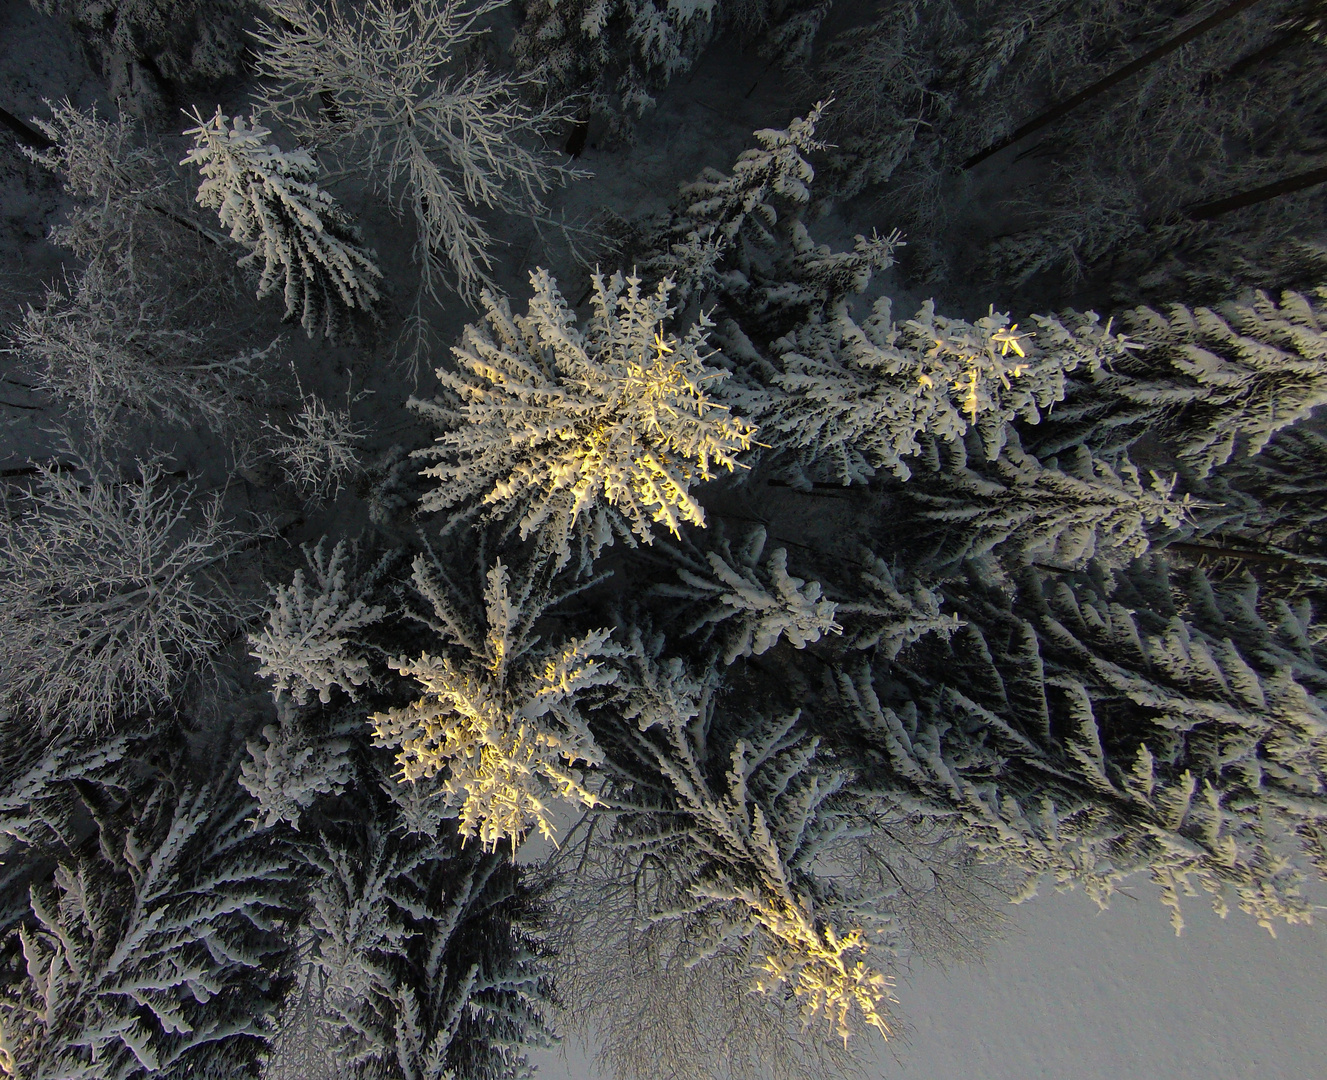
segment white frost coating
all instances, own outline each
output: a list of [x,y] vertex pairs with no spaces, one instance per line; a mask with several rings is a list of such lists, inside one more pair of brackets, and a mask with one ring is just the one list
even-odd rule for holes
[[159,464],[145,463],[134,481],[114,482],[83,462],[76,470],[38,463],[36,489],[17,502],[17,514],[0,519],[0,701],[44,733],[101,727],[121,716],[160,704],[177,691],[187,670],[205,660],[225,639],[224,625],[235,609],[211,571],[240,545],[240,537],[226,526],[216,499],[196,507],[170,487]]
[[382,606],[371,606],[352,594],[347,584],[347,543],[338,540],[329,557],[324,553],[325,538],[314,547],[302,547],[313,580],[297,569],[291,584],[272,587],[273,603],[267,608],[267,626],[258,634],[249,636],[250,654],[260,661],[259,674],[271,679],[274,700],[288,692],[301,705],[315,692],[323,703],[331,701],[331,689],[339,687],[351,695],[368,680],[369,662],[353,646],[357,631],[380,620],[386,612]]
[[674,550],[682,565],[676,571],[683,585],[660,585],[657,593],[702,602],[708,606],[682,631],[690,636],[703,628],[726,624],[728,632],[723,655],[724,664],[730,664],[740,657],[763,654],[784,636],[798,650],[828,634],[840,635],[844,629],[835,619],[838,604],[823,597],[820,583],[793,577],[787,571],[787,549],[775,548],[761,564],[767,538],[764,527],[755,528],[735,553],[726,539],[720,542],[719,550],[704,552],[704,562]]
[[328,336],[334,336],[341,310],[369,311],[379,296],[376,280],[382,277],[371,253],[360,247],[355,230],[343,210],[315,182],[318,166],[307,150],[283,151],[267,140],[272,133],[252,117],[228,119],[218,106],[215,116],[205,121],[197,110],[190,114],[199,125],[184,132],[196,142],[181,164],[196,164],[204,176],[196,197],[198,205],[217,210],[221,225],[251,252],[240,265],[262,263],[258,294],[260,298],[281,286],[287,319],[298,318],[310,337],[321,323]]
[[580,541],[584,567],[613,534],[652,542],[654,522],[677,534],[682,522],[704,525],[704,513],[692,490],[697,483],[739,467],[738,454],[749,448],[754,430],[713,398],[712,390],[727,374],[710,366],[703,319],[681,339],[665,331],[671,282],[663,281],[652,294],[641,291],[639,278],[594,276],[593,315],[582,330],[547,271],[532,272],[533,295],[527,315],[514,317],[507,302],[485,293],[486,324],[470,324],[454,351],[462,370],[436,373],[453,399],[409,403],[448,430],[417,457],[442,459],[423,473],[442,482],[421,500],[421,510],[434,511],[470,504],[470,513],[499,518],[519,514],[522,539],[533,535],[563,566],[571,559],[573,541]]
[[[539,218],[547,213],[541,197],[578,173],[527,147],[546,128],[564,119],[556,107],[532,108],[521,99],[526,85],[481,66],[466,70],[456,57],[485,32],[484,17],[505,5],[506,0],[371,0],[353,5],[340,0],[270,0],[265,6],[272,20],[254,35],[260,46],[256,66],[271,82],[263,102],[316,146],[341,153],[352,167],[364,167],[400,208],[408,208],[417,224],[416,254],[427,290],[437,295],[440,268],[450,269],[462,294],[472,299],[489,281],[491,237],[477,212],[481,208]],[[319,98],[320,108],[305,108],[309,93]]]

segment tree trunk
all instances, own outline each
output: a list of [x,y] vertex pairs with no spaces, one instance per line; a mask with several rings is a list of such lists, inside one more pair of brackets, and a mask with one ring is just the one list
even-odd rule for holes
[[32,127],[4,109],[0,107],[0,123],[11,130],[21,143],[37,150],[46,150],[55,146],[55,142],[38,130]]
[[1327,181],[1327,167],[1321,167],[1291,177],[1226,198],[1192,206],[1187,209],[1187,216],[1196,220],[1209,220],[1235,210],[1322,183]]
[[980,151],[962,163],[960,170],[968,170],[1003,149],[1057,120],[1083,103],[1111,88],[1223,22],[1228,21],[1260,0],[1235,0],[1184,32],[1158,46],[1024,124],[1010,135]]

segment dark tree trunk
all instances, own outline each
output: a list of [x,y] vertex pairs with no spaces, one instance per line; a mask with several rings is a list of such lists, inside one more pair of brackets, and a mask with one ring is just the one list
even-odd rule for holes
[[1184,32],[1158,46],[1024,124],[1007,137],[989,146],[970,157],[961,164],[961,170],[968,170],[1003,149],[1061,118],[1081,104],[1106,91],[1216,26],[1236,16],[1260,0],[1235,0]]
[[1327,181],[1327,167],[1322,167],[1229,197],[1188,207],[1187,216],[1196,220],[1209,220],[1233,211],[1322,183]]

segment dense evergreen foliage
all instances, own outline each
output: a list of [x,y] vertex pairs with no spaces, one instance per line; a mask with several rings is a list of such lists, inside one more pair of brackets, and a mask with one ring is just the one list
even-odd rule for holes
[[[66,277],[8,327],[6,357],[62,440],[3,471],[0,552],[0,1071],[22,1077],[518,1078],[560,1025],[595,1033],[622,1080],[764,1074],[790,1080],[852,1070],[855,1040],[893,1034],[897,960],[968,955],[998,921],[998,905],[1049,884],[1107,903],[1124,882],[1146,879],[1179,930],[1192,896],[1275,928],[1312,917],[1304,885],[1327,874],[1327,435],[1327,301],[1321,191],[1269,182],[1322,169],[1322,4],[1146,4],[1123,0],[877,0],[834,14],[827,3],[528,0],[512,19],[496,0],[277,0],[256,4],[54,3],[106,62],[154,73],[154,95],[124,94],[114,118],[63,101],[26,131],[24,154],[63,183]],[[723,34],[802,86],[800,115],[773,117],[725,171],[708,166],[659,211],[598,228],[602,266],[503,264],[495,242],[556,224],[545,198],[581,174],[542,142],[554,130],[608,153]],[[251,96],[247,119],[212,104],[161,124],[161,107],[226,76]],[[404,340],[416,385],[372,379]],[[335,356],[344,409],[312,387],[323,357]],[[182,439],[198,439],[193,469],[171,467]],[[1242,205],[1211,214],[1211,199],[1254,192]]]

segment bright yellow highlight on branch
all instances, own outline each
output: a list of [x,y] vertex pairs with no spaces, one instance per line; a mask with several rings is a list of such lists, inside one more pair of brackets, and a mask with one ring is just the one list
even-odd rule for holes
[[[995,406],[999,399],[987,389],[988,383],[1008,390],[1011,378],[1021,377],[1029,369],[1025,363],[1007,364],[1004,360],[1012,350],[1022,360],[1028,356],[1022,344],[1033,334],[1017,334],[1018,323],[1003,327],[1004,316],[996,316],[993,311],[975,324],[950,324],[957,332],[933,337],[934,345],[926,354],[927,359],[937,363],[935,375],[961,395],[961,410],[973,424],[979,413]],[[919,383],[924,389],[934,390],[938,382],[931,374],[921,373],[918,377]]]
[[992,342],[1000,345],[1000,352],[1002,356],[1007,356],[1010,349],[1014,350],[1019,357],[1025,357],[1026,354],[1020,343],[1021,339],[1033,336],[1029,334],[1021,335],[1016,335],[1018,324],[1014,323],[1006,330],[1000,331],[992,335]]
[[601,754],[576,707],[576,696],[589,688],[614,682],[618,673],[601,661],[621,651],[610,640],[611,630],[599,629],[549,652],[531,653],[529,582],[514,597],[501,561],[488,571],[485,598],[487,625],[482,635],[471,631],[429,574],[422,557],[415,562],[415,583],[434,605],[439,621],[468,655],[458,659],[430,655],[390,661],[392,668],[416,680],[424,694],[409,706],[371,715],[376,745],[396,748],[401,781],[410,783],[442,776],[441,792],[448,807],[457,812],[462,837],[477,837],[487,850],[506,839],[516,843],[532,828],[552,840],[551,799],[561,798],[589,807],[598,800],[579,780],[576,765],[597,765]]
[[849,1022],[855,1011],[862,1022],[876,1029],[886,1040],[893,1034],[887,1020],[887,1003],[897,1000],[892,995],[892,980],[851,956],[870,951],[860,930],[853,930],[841,938],[831,925],[819,932],[805,910],[786,901],[765,901],[754,905],[754,913],[774,945],[762,968],[768,977],[757,980],[756,989],[763,994],[788,986],[801,1001],[806,1017],[822,1016],[846,1042],[854,1031]]
[[666,279],[651,293],[642,293],[639,278],[594,276],[593,314],[582,329],[546,270],[531,274],[534,291],[526,316],[514,315],[507,302],[485,293],[486,321],[466,328],[462,344],[454,349],[461,371],[438,370],[438,377],[453,398],[411,404],[435,417],[446,430],[433,447],[418,454],[440,459],[424,473],[442,482],[420,502],[426,511],[468,506],[470,514],[502,519],[518,513],[521,538],[533,536],[565,566],[576,540],[590,558],[615,537],[651,543],[656,523],[677,534],[683,521],[704,526],[704,513],[691,488],[741,466],[738,456],[750,448],[755,430],[713,396],[728,372],[710,365],[704,317],[680,339],[665,332],[672,283]]

